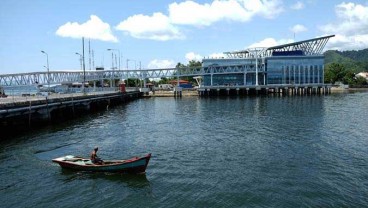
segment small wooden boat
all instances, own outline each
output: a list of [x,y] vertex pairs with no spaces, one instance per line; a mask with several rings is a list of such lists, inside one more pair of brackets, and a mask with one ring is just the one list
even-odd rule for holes
[[84,158],[71,155],[66,156],[53,159],[52,161],[59,164],[63,168],[71,169],[75,170],[84,171],[101,172],[124,173],[133,173],[131,174],[145,173],[148,164],[151,156],[151,152],[145,156],[141,157],[135,157],[125,160],[106,160],[101,164],[95,164],[89,159]]

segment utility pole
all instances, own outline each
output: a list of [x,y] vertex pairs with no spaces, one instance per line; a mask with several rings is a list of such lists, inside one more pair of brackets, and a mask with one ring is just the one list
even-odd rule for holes
[[85,60],[84,45],[84,37],[82,37],[82,43],[83,51],[82,49],[83,59],[83,79],[82,90],[84,95],[85,93],[85,85],[84,87],[85,83],[85,77],[86,79],[85,74]]
[[91,70],[91,64],[92,66],[91,61],[91,51],[90,42],[90,38],[89,41],[89,70]]

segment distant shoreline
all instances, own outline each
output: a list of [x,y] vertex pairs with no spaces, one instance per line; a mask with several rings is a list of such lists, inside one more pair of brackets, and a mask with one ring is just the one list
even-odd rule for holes
[[344,88],[336,87],[332,87],[331,89],[331,93],[337,93],[352,92],[363,92],[368,91],[368,87],[366,88]]

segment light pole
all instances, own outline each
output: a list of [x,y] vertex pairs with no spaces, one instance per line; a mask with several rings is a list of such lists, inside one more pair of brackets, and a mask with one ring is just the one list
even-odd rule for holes
[[[113,70],[112,76],[113,76],[111,80],[110,81],[110,87],[115,87],[115,70],[117,67],[115,66],[114,68],[114,55],[113,51],[118,51],[119,53],[119,71],[120,69],[120,51],[117,49],[107,49],[107,51],[112,51],[112,65],[111,69]],[[115,64],[116,62],[116,54],[115,56]]]
[[85,63],[84,48],[85,50],[84,45],[84,37],[82,37],[82,52],[83,56],[82,54],[83,60],[83,82],[82,87],[83,93],[85,96],[85,84],[86,80],[85,71]]
[[125,60],[127,61],[127,71],[129,67],[129,61],[134,61],[135,65],[135,68],[133,69],[136,69],[136,60],[130,59]]
[[82,57],[83,57],[80,53],[76,52],[75,54],[80,56],[80,60],[79,58],[80,62],[81,70],[83,70]]
[[120,66],[121,66],[120,64],[121,62],[120,61],[121,53],[120,55],[120,50],[118,49],[106,49],[109,51],[118,51],[119,57],[119,65],[118,69],[120,70],[121,69]]
[[[137,70],[137,61],[132,59],[128,59],[125,61],[127,61],[126,65],[127,63],[127,73],[130,73],[128,72],[129,68],[129,61],[134,61],[134,70]],[[134,73],[136,73],[135,71]]]
[[49,65],[48,54],[44,51],[40,51],[45,54],[46,54],[47,60],[47,78],[48,88],[48,92],[51,90],[49,89],[50,87],[49,72]]

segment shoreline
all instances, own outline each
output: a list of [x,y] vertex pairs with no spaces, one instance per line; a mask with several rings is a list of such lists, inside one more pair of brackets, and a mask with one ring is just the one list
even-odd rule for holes
[[367,91],[368,93],[368,88],[344,88],[336,87],[332,87],[331,89],[331,93],[342,93],[357,92],[365,92]]

